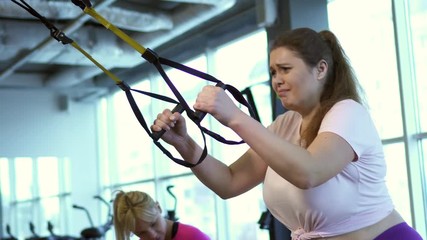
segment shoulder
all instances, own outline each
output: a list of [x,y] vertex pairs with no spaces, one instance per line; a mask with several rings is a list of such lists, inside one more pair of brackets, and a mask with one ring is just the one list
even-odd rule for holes
[[203,240],[210,240],[210,238],[204,233],[199,229],[191,225],[186,224],[182,223],[178,223],[178,228],[176,236],[174,239],[178,240],[182,239],[186,239],[187,237],[191,237],[192,239]]
[[334,126],[336,124],[347,125],[351,124],[352,125],[356,123],[362,123],[364,124],[371,123],[371,118],[369,113],[367,109],[361,104],[355,101],[350,99],[346,99],[338,102],[334,104],[331,108],[325,115],[323,119],[321,124],[321,128],[330,125]]
[[199,229],[191,225],[186,224],[182,223],[178,223],[178,231],[196,232],[202,232]]
[[368,112],[366,108],[361,104],[351,99],[344,99],[346,100],[342,100],[334,104],[327,114],[330,114],[335,112],[339,112],[345,114],[368,114]]
[[367,109],[362,104],[350,99],[338,102],[327,112],[322,121],[319,132],[332,132],[344,138],[353,148],[359,156],[366,150],[370,148],[370,146],[377,146],[381,144],[381,141],[376,129],[375,125]]

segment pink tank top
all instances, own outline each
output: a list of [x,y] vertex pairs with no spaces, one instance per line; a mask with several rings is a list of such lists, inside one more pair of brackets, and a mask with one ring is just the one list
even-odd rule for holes
[[178,229],[175,235],[172,239],[175,240],[210,240],[209,236],[204,233],[197,228],[193,226],[181,223],[178,223]]

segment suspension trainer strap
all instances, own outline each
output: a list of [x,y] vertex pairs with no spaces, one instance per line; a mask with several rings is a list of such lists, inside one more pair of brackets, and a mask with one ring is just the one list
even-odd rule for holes
[[[254,117],[254,112],[250,105],[239,91],[230,85],[223,84],[222,82],[210,75],[196,70],[187,66],[178,63],[158,56],[153,50],[145,48],[125,33],[116,27],[93,9],[91,5],[87,4],[88,0],[83,4],[81,0],[71,0],[86,13],[92,17],[105,27],[111,31],[117,36],[127,43],[142,55],[143,58],[154,65],[171,90],[182,106],[175,109],[177,109],[185,111],[191,120],[202,129],[202,131],[221,142],[229,144],[237,144],[244,143],[244,141],[237,142],[224,139],[219,135],[212,132],[201,126],[200,123],[206,113],[194,111],[190,108],[185,100],[170,80],[161,65],[164,64],[206,80],[217,83],[217,86],[221,87],[225,90],[229,90],[230,92],[236,100],[248,108],[251,116]],[[156,136],[155,140],[161,137],[164,131],[160,131]]]
[[[159,71],[164,71],[159,69],[161,68],[160,63],[188,73],[203,79],[216,83],[216,86],[220,87],[229,92],[239,103],[243,105],[248,109],[250,115],[255,119],[256,114],[251,105],[249,104],[240,91],[231,85],[222,83],[221,81],[210,75],[199,71],[179,63],[175,62],[171,60],[159,57],[158,62],[153,63]],[[194,122],[201,128],[203,132],[209,135],[218,141],[224,143],[232,145],[244,143],[244,141],[236,141],[228,140],[224,138],[218,134],[211,131],[202,126],[200,123],[206,114],[206,113],[198,111],[193,112],[186,103],[184,99],[180,100],[180,104],[185,103],[184,107],[186,111],[189,118]],[[167,83],[171,89],[175,89],[175,88],[168,78],[164,78]],[[148,48],[145,54],[151,50]]]
[[[129,85],[121,80],[114,74],[108,70],[102,65],[98,62],[89,54],[74,41],[57,28],[44,17],[41,15],[28,4],[23,0],[19,0],[20,2],[16,0],[10,0],[15,3],[21,7],[40,20],[49,29],[51,33],[51,37],[64,44],[64,45],[69,44],[71,45],[89,59],[107,75],[116,82],[116,85],[120,87],[126,94],[128,100],[132,109],[140,124],[151,138],[156,139],[155,132],[151,132],[148,126],[133,97],[132,92],[135,92],[152,97],[160,100],[179,105],[179,102],[169,97],[153,93],[135,89],[129,87]],[[159,142],[155,141],[155,145],[166,155],[172,160],[177,163],[186,167],[191,167],[195,166],[199,164],[203,161],[207,154],[206,140],[204,135],[202,133],[205,147],[197,163],[193,164],[187,162],[181,159],[175,158],[166,148],[162,146]]]
[[[155,135],[158,132],[151,132],[143,116],[134,99],[130,90],[132,90],[130,88],[126,83],[122,82],[122,83],[118,85],[123,91],[125,91],[128,101],[133,111],[135,116],[141,125],[152,139],[154,139]],[[167,156],[176,163],[186,167],[193,167],[199,164],[204,160],[207,155],[207,148],[205,135],[202,133],[204,144],[203,152],[199,158],[198,162],[195,164],[190,163],[185,161],[181,159],[176,158],[158,141],[153,141],[156,146]],[[173,102],[176,103],[179,105],[177,101]]]
[[[108,29],[110,30],[136,50],[141,53],[142,57],[154,65],[160,74],[174,94],[178,101],[172,99],[162,95],[142,91],[130,88],[126,83],[122,81],[115,75],[105,68],[94,59],[75,42],[58,29],[45,18],[39,14],[29,5],[24,0],[20,0],[21,4],[15,0],[12,1],[26,10],[31,14],[41,20],[50,31],[53,38],[64,44],[70,44],[88,58],[114,81],[125,92],[130,105],[136,117],[148,135],[152,138],[154,143],[162,150],[162,152],[175,162],[186,167],[193,167],[201,163],[207,155],[206,139],[204,133],[209,135],[219,141],[228,144],[236,144],[245,143],[242,141],[237,142],[228,140],[200,125],[206,113],[204,112],[194,111],[190,108],[185,100],[170,80],[163,68],[161,64],[169,66],[193,75],[211,82],[215,82],[217,86],[229,91],[237,101],[247,107],[251,116],[254,118],[255,114],[251,106],[243,96],[241,92],[232,86],[223,83],[211,75],[198,71],[176,62],[164,58],[158,57],[156,53],[150,49],[146,49],[133,39],[117,28],[101,16],[92,8],[89,0],[72,0],[72,2],[84,10],[84,12],[92,16]],[[131,92],[136,92],[175,104],[176,105],[172,112],[186,112],[188,117],[198,126],[203,137],[204,145],[204,149],[197,163],[192,164],[172,156],[172,154],[158,142],[164,131],[155,132],[151,132],[136,103]]]

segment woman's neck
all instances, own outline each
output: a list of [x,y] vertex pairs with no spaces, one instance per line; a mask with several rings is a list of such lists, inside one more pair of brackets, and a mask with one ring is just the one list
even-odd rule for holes
[[304,113],[300,113],[302,117],[302,121],[300,131],[301,136],[308,127],[312,121],[316,114],[319,108],[320,107],[314,107],[316,108],[312,108],[311,111],[306,112]]

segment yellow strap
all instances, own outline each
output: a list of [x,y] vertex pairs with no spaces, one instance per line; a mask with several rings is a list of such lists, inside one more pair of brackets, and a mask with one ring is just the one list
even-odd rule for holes
[[119,37],[126,42],[141,54],[144,54],[146,50],[146,48],[145,48],[129,36],[119,29],[109,22],[95,11],[93,8],[89,7],[85,7],[84,12],[88,14],[94,18],[100,23],[110,30]]
[[79,51],[95,64],[97,66],[106,74],[118,84],[122,83],[122,82],[118,77],[108,70],[98,62],[90,55],[75,42],[73,41],[71,44],[73,47]]

